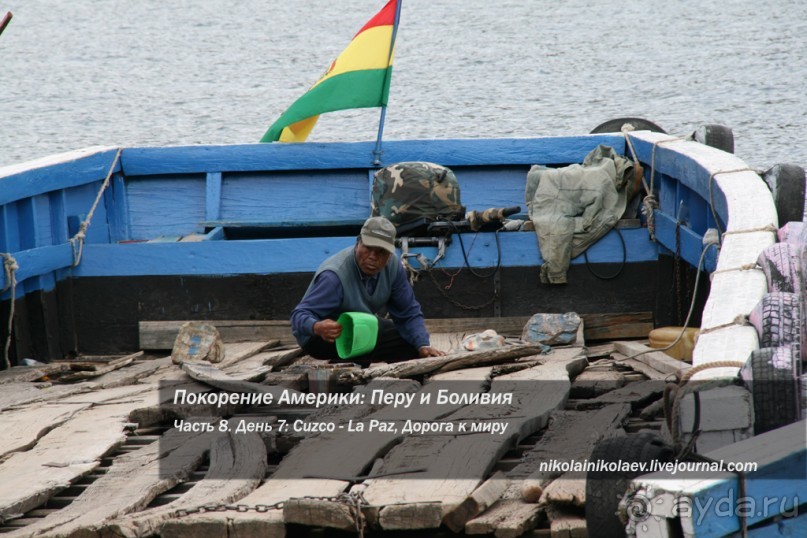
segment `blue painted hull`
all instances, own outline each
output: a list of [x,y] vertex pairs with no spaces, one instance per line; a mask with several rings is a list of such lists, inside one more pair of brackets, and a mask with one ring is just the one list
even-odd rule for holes
[[[170,277],[240,281],[241,287],[227,285],[230,296],[249,297],[250,280],[260,276],[269,288],[292,277],[304,282],[326,256],[350,244],[364,219],[370,214],[370,192],[374,170],[371,143],[338,143],[330,144],[269,144],[151,148],[93,148],[0,170],[0,252],[8,252],[18,264],[14,277],[16,298],[29,297],[36,325],[49,316],[39,304],[51,302],[50,311],[77,311],[83,298],[71,306],[62,299],[73,284],[86,291],[87,283],[114,280],[118,289],[127,289],[127,279]],[[463,203],[469,210],[524,205],[525,176],[531,165],[561,166],[579,162],[599,144],[609,145],[619,153],[635,151],[657,196],[655,242],[643,226],[611,232],[572,262],[572,270],[611,275],[623,265],[642,269],[608,283],[578,277],[560,291],[539,287],[538,270],[543,261],[534,232],[501,232],[499,250],[495,233],[463,234],[469,265],[482,271],[499,265],[518,281],[495,285],[525,290],[521,297],[501,297],[490,309],[471,312],[477,316],[525,315],[537,311],[605,312],[593,297],[643,295],[645,301],[610,301],[610,312],[650,311],[658,324],[677,321],[669,315],[671,299],[665,298],[665,313],[659,312],[659,290],[686,295],[677,302],[688,302],[692,289],[674,288],[670,271],[650,269],[663,257],[697,267],[703,249],[702,237],[708,228],[725,228],[730,213],[721,189],[712,189],[709,166],[686,152],[671,149],[645,135],[631,135],[631,151],[621,133],[526,139],[386,141],[383,163],[417,160],[433,161],[453,168],[461,184]],[[98,296],[89,300],[99,308],[73,315],[79,333],[87,318],[104,321],[112,311],[130,311],[129,332],[137,319],[157,320],[171,312],[180,319],[204,315],[204,305],[230,301],[205,294],[194,295],[183,312],[166,306],[145,310],[140,308],[142,291],[136,290],[119,303]],[[269,311],[257,302],[243,300],[239,308],[261,319],[287,319],[289,299]],[[467,264],[456,239],[449,247],[439,267],[453,273]],[[469,312],[430,304],[426,291],[424,310],[445,317],[461,317]],[[185,290],[161,288],[165,304],[186,303]],[[717,266],[716,250],[707,250],[702,267],[709,272]],[[3,302],[11,297],[9,274],[0,274]],[[438,252],[432,246],[412,249],[433,259]],[[468,282],[466,296],[486,284]],[[83,352],[99,352],[85,336]],[[296,285],[285,284],[284,294],[299,293]],[[232,316],[232,311],[212,313],[207,315]],[[447,300],[435,294],[435,303]],[[77,241],[84,228],[86,239]]]

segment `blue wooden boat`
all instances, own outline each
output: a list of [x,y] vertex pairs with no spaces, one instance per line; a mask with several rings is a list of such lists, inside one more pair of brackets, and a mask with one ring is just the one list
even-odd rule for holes
[[[95,148],[3,169],[0,204],[3,226],[0,249],[16,259],[16,337],[12,356],[49,360],[71,353],[92,354],[132,351],[136,348],[138,320],[201,319],[286,319],[321,259],[350,243],[370,211],[369,191],[373,172],[371,143],[333,144],[215,146],[150,148]],[[471,307],[490,301],[486,309],[464,309],[449,302],[425,277],[415,285],[428,318],[530,315],[536,311],[594,313],[649,312],[655,325],[673,324],[673,295],[666,292],[674,257],[696,267],[703,248],[701,239],[716,217],[728,221],[728,203],[718,185],[729,178],[718,176],[712,187],[709,167],[667,145],[654,145],[661,137],[633,134],[635,150],[650,175],[650,160],[656,160],[655,188],[660,190],[655,242],[642,227],[623,228],[624,250],[615,230],[572,263],[570,286],[540,286],[536,269],[543,262],[533,233],[500,233],[500,255],[494,233],[464,234],[470,265],[481,272],[501,264],[501,274],[495,282],[461,274],[451,297]],[[385,144],[384,161],[426,160],[452,167],[461,182],[463,202],[469,210],[523,205],[525,176],[532,163],[559,166],[578,162],[598,144],[607,144],[622,153],[628,151],[622,134],[602,134],[577,137],[498,140],[392,141]],[[459,241],[453,241],[439,267],[453,272],[465,266]],[[596,279],[586,266],[605,276],[625,265],[619,278],[607,282]],[[704,269],[713,271],[718,257],[714,251],[706,253]],[[10,294],[8,275],[1,280],[6,313]],[[76,235],[102,193],[81,241]],[[768,197],[761,182],[754,180],[757,198]],[[680,143],[700,151],[711,151],[697,143]],[[433,260],[436,247],[420,250]],[[748,168],[731,160],[730,169]]]
[[[285,321],[304,291],[314,270],[325,257],[351,244],[370,209],[374,144],[362,142],[170,147],[95,147],[0,169],[0,252],[4,253],[0,334],[10,366],[31,358],[43,362],[71,356],[131,353],[140,349],[139,323],[178,320],[224,320]],[[463,203],[469,210],[523,205],[526,174],[532,164],[558,167],[579,162],[600,144],[639,161],[659,207],[653,211],[654,234],[648,234],[647,219],[635,219],[609,233],[571,264],[567,286],[542,285],[537,274],[543,260],[533,232],[486,231],[454,233],[439,264],[414,284],[427,318],[517,318],[540,312],[577,312],[584,316],[626,315],[626,325],[608,334],[636,338],[635,328],[681,324],[691,301],[695,306],[690,325],[702,328],[692,361],[695,366],[743,361],[760,346],[756,329],[742,322],[768,290],[763,274],[749,269],[763,250],[774,243],[780,223],[774,196],[759,174],[734,155],[697,142],[647,130],[564,137],[509,139],[387,141],[384,147],[383,164],[426,160],[452,168],[461,184]],[[697,449],[704,452],[754,435],[748,395],[727,395],[740,420],[700,435]],[[737,377],[738,366],[703,369],[698,378],[715,380]],[[414,244],[409,249],[434,260],[440,247]],[[697,279],[701,271],[712,277]]]

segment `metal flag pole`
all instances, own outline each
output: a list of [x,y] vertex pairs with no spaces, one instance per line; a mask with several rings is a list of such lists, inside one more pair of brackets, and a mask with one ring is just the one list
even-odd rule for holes
[[[382,91],[389,86],[390,82],[391,70],[389,63],[392,58],[400,17],[400,13],[403,0],[397,0],[395,16],[388,56],[388,66]],[[373,152],[374,159],[373,166],[381,166],[381,156],[383,152],[381,149],[383,131],[387,105],[382,103],[376,146]]]

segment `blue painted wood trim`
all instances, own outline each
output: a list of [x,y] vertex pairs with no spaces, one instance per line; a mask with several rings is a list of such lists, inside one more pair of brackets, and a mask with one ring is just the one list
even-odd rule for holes
[[[236,241],[206,241],[191,243],[135,243],[119,245],[91,244],[85,246],[82,262],[72,273],[78,277],[154,275],[215,275],[311,272],[327,257],[355,242],[355,237],[333,237]],[[503,267],[535,266],[538,279],[537,268],[543,261],[540,255],[535,234],[531,232],[500,233]],[[464,235],[465,246],[470,264],[475,267],[494,267],[498,261],[494,233],[480,233],[474,242],[472,234]],[[657,245],[649,241],[645,229],[622,230],[628,246],[627,263],[656,260],[657,256]],[[588,250],[591,263],[620,263],[622,259],[621,243],[615,232],[611,232]],[[456,238],[440,266],[457,269],[465,264]],[[412,249],[422,252],[430,259],[436,256],[436,248]],[[586,263],[581,255],[571,263]]]
[[[772,518],[770,523],[753,529],[749,529],[747,536],[749,538],[774,538],[783,537],[797,538],[807,536],[807,512],[803,504],[800,511],[794,511],[792,517],[786,519]],[[743,538],[741,533],[730,534],[730,538]]]
[[[121,156],[124,172],[130,176],[143,176],[161,174],[207,173],[212,170],[224,172],[237,171],[313,170],[355,168],[373,168],[373,142],[353,142],[349,143],[258,144],[223,146],[196,146],[149,148],[126,148]],[[587,153],[600,144],[610,145],[619,153],[625,152],[624,136],[611,134],[599,134],[573,137],[549,137],[530,139],[477,139],[385,141],[384,158],[386,163],[419,160],[431,161],[448,166],[470,165],[561,164],[581,162]]]
[[130,239],[129,228],[129,221],[128,200],[125,179],[121,173],[115,173],[111,179],[111,183],[105,192],[105,204],[107,208],[107,217],[109,225],[109,230],[110,240],[114,242],[124,241]]
[[222,185],[222,174],[219,172],[209,172],[206,176],[206,204],[205,219],[209,221],[218,220],[220,216]]
[[[18,261],[19,268],[16,273],[16,279],[18,283],[63,269],[69,268],[73,262],[72,250],[69,244],[60,244],[62,245],[38,247],[13,253],[14,258]],[[37,281],[33,286],[24,287],[25,292],[41,289],[48,291],[55,285],[55,279],[50,278],[41,284]],[[4,272],[0,272],[0,290],[7,285]],[[17,297],[23,296],[18,286]],[[8,297],[6,293],[3,298]]]
[[[45,193],[91,183],[105,178],[118,150],[112,149],[82,157],[70,161],[27,170],[0,178],[0,206],[11,202],[28,198]],[[120,162],[116,164],[115,171],[120,171],[121,166]]]
[[[754,511],[748,510],[749,504],[740,504],[747,510],[746,515],[747,525],[754,525],[768,519],[780,511],[790,513],[794,511],[794,503],[803,503],[806,492],[804,474],[806,452],[802,450],[769,465],[761,465],[756,472],[747,474],[745,497],[753,499]],[[735,474],[730,478],[718,482],[714,485],[700,492],[694,497],[692,507],[692,516],[695,538],[723,538],[740,530],[740,520],[739,513],[734,507],[740,498],[738,480]],[[763,509],[766,500],[770,502],[775,499],[773,507],[768,506],[768,514]],[[718,511],[716,503],[722,500],[722,505]]]
[[[672,177],[696,193],[708,203],[710,202],[710,171],[692,158],[661,144],[656,146],[655,155],[655,164],[656,168],[655,185],[659,186],[659,173]],[[723,223],[727,222],[728,212],[725,197],[722,192],[716,185],[711,185],[712,198],[716,212]],[[653,162],[653,144],[636,138],[632,138],[634,148],[640,161],[649,165]],[[648,170],[647,176],[649,181],[650,174]]]
[[[697,267],[703,249],[702,236],[694,232],[685,226],[681,226],[679,236],[679,251],[681,258],[694,267]],[[656,234],[657,240],[674,254],[676,250],[676,220],[666,214],[656,211],[654,213],[656,221]],[[717,262],[717,251],[714,247],[705,256],[702,269],[710,273],[715,270]]]

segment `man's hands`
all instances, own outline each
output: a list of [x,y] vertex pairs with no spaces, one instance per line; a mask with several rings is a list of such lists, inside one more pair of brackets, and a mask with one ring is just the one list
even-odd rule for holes
[[[342,325],[331,319],[325,319],[314,323],[313,328],[314,334],[318,336],[327,342],[332,343],[341,335],[342,329]],[[430,346],[423,346],[419,348],[418,353],[420,358],[445,356],[446,353]]]
[[419,348],[419,358],[433,357],[444,356],[447,354],[440,350],[434,348],[430,346],[423,346]]
[[314,334],[318,336],[327,342],[332,343],[339,337],[342,331],[342,325],[331,319],[327,319],[316,322],[313,326]]

